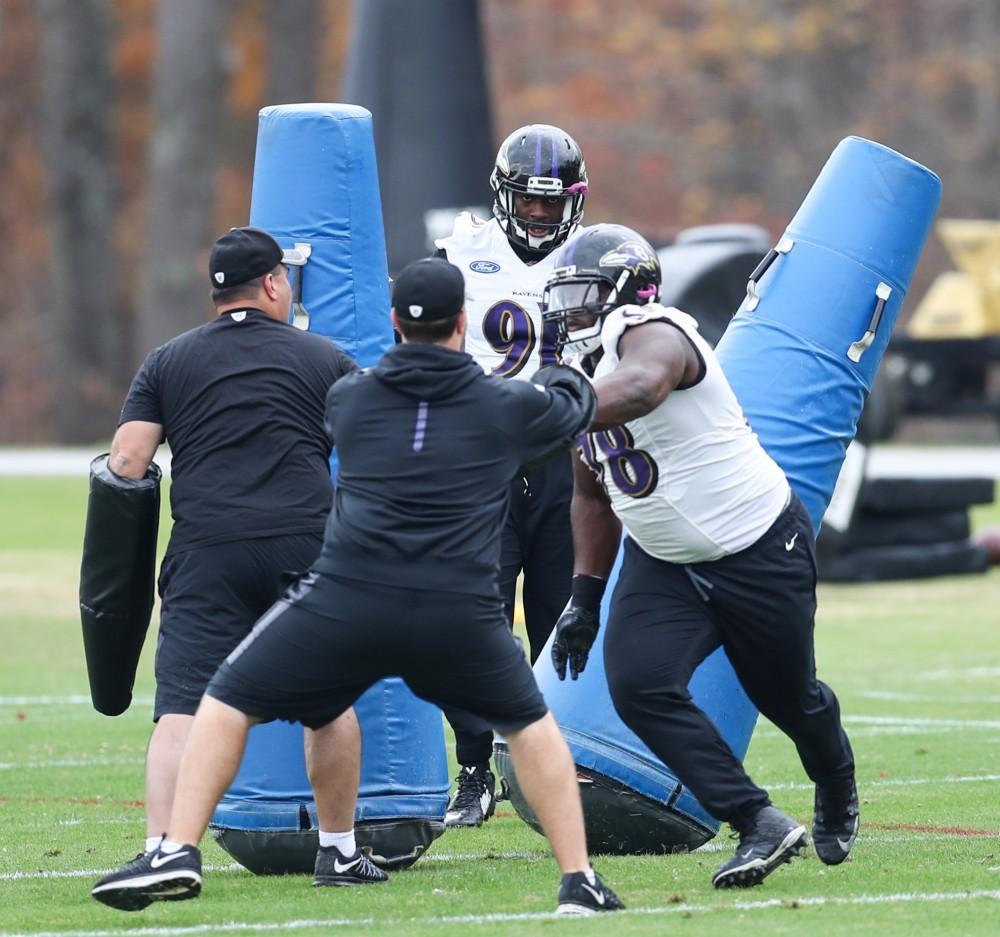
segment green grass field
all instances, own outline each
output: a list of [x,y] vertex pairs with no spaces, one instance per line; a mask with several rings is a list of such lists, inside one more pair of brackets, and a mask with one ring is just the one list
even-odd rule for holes
[[[817,639],[820,675],[837,690],[858,759],[863,831],[850,862],[827,869],[812,855],[780,870],[759,889],[715,892],[709,875],[732,844],[723,834],[697,853],[667,857],[597,857],[594,864],[630,906],[624,915],[567,921],[552,917],[558,873],[543,841],[506,808],[483,829],[447,832],[416,865],[379,889],[311,889],[309,877],[254,878],[205,839],[206,887],[199,901],[155,905],[140,914],[126,915],[96,904],[87,893],[97,875],[136,854],[142,839],[143,752],[150,725],[152,638],[146,644],[132,710],[113,720],[90,709],[76,602],[86,479],[0,479],[0,937],[56,933],[172,935],[254,932],[273,934],[526,935],[545,934],[686,935],[751,934],[994,935],[1000,928],[1000,569],[983,576],[883,585],[822,587]],[[768,724],[760,724],[748,755],[748,767],[781,807],[807,823],[813,795],[789,742]],[[1000,509],[996,506],[976,512],[977,525],[1000,523]]]

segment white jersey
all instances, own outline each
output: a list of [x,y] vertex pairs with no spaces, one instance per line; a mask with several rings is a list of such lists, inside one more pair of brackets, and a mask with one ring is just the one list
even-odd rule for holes
[[527,380],[542,365],[558,361],[554,329],[543,332],[540,307],[545,285],[553,269],[557,248],[532,265],[527,264],[517,256],[496,220],[485,221],[463,211],[456,219],[452,235],[435,241],[438,248],[444,249],[448,260],[462,271],[465,281],[468,323],[466,349],[487,373]]
[[711,561],[737,552],[756,542],[773,523],[789,501],[790,487],[783,472],[764,450],[753,433],[710,345],[699,335],[695,319],[677,309],[651,304],[620,307],[607,316],[602,328],[603,355],[595,371],[594,381],[612,372],[619,363],[617,351],[620,338],[628,327],[658,319],[674,324],[690,339],[704,363],[704,373],[696,385],[672,391],[654,411],[625,425],[581,437],[581,456],[598,472],[609,493],[614,511],[631,537],[647,554],[677,564]]

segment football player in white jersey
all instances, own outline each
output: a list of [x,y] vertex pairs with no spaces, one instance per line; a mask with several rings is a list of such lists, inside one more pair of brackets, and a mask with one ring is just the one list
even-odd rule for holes
[[603,651],[611,698],[620,717],[676,775],[712,815],[731,824],[741,839],[735,854],[712,876],[715,887],[754,886],[807,845],[805,828],[773,806],[766,791],[753,783],[710,719],[694,703],[686,687],[695,668],[721,644],[746,691],[759,710],[794,741],[805,770],[816,785],[813,842],[821,861],[833,865],[846,859],[858,831],[859,817],[853,756],[834,693],[815,677],[813,630],[816,604],[813,532],[807,512],[749,426],[713,352],[690,316],[655,303],[660,283],[660,264],[650,245],[632,230],[616,225],[596,225],[562,248],[546,290],[546,317],[565,352],[575,352],[593,380],[599,403],[594,425],[579,443],[572,514],[575,560],[571,602],[557,623],[552,655],[560,679],[581,673],[598,629],[601,598],[625,528],[624,560],[613,596]]
[[[506,379],[527,379],[542,365],[557,361],[554,331],[543,327],[540,304],[556,251],[578,229],[589,182],[580,147],[563,129],[537,123],[514,130],[500,146],[490,181],[494,195],[493,218],[485,221],[465,212],[457,217],[452,235],[437,241],[438,253],[460,268],[465,278],[468,321],[466,349],[487,372]],[[573,559],[570,517],[572,469],[568,455],[522,475],[511,488],[510,509],[502,541],[500,589],[509,620],[512,624],[518,575],[523,572],[522,600],[532,662],[541,651],[569,595]],[[479,826],[492,815],[495,803],[495,780],[489,766],[494,741],[490,728],[461,713],[447,713],[456,735],[456,754],[460,767],[456,793],[445,817],[448,826]]]

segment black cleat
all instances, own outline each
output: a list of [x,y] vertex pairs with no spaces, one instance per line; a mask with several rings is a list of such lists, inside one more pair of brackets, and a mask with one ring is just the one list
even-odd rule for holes
[[855,782],[853,778],[849,781],[834,785],[816,785],[815,804],[812,833],[813,843],[817,855],[826,865],[838,865],[848,857],[859,830],[859,801]]
[[367,854],[359,848],[350,856],[346,856],[334,846],[318,848],[316,859],[313,886],[348,886],[385,883],[389,877],[386,872],[376,866]]
[[595,872],[592,883],[584,872],[573,872],[562,875],[558,896],[557,914],[587,916],[602,912],[624,910],[625,906],[612,890],[605,885]]
[[494,774],[485,766],[472,765],[462,767],[456,780],[457,788],[455,795],[445,815],[445,823],[448,828],[467,827],[479,827],[493,815],[496,802]]
[[201,890],[202,881],[200,852],[195,846],[186,845],[174,852],[165,854],[160,847],[148,853],[142,853],[118,870],[99,880],[91,890],[92,897],[108,906],[125,911],[139,911],[158,900],[182,900],[197,897]]
[[712,880],[715,888],[750,887],[758,885],[781,864],[789,862],[803,850],[807,843],[806,829],[773,806],[767,806],[758,811],[745,829],[739,831],[740,842],[734,856],[716,870]]

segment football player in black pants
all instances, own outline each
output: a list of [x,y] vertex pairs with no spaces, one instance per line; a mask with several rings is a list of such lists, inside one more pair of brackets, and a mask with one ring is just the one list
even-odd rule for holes
[[[578,230],[588,183],[583,154],[574,140],[558,127],[536,124],[513,131],[500,147],[490,181],[494,194],[493,218],[485,221],[465,212],[456,218],[453,234],[438,241],[439,254],[461,268],[466,282],[466,303],[469,320],[466,349],[487,372],[511,380],[526,380],[538,366],[558,361],[553,331],[544,329],[539,305],[557,248]],[[573,467],[568,456],[518,474],[510,489],[510,508],[502,538],[500,588],[508,620],[513,624],[518,576],[523,573],[522,601],[532,663],[540,653],[568,599],[573,562],[570,517]],[[495,779],[489,765],[494,743],[491,727],[461,711],[446,710],[456,738],[456,754],[460,767],[455,794],[445,817],[449,827],[479,826],[494,813]]]
[[601,597],[625,527],[624,560],[613,597],[604,648],[607,679],[615,711],[715,817],[731,824],[741,838],[735,854],[712,876],[715,887],[752,886],[799,853],[806,843],[806,828],[773,806],[687,690],[694,669],[722,645],[746,693],[763,714],[794,741],[805,771],[815,783],[814,846],[824,864],[842,863],[853,846],[859,822],[854,760],[833,690],[816,678],[813,641],[816,571],[810,518],[782,472],[753,434],[712,350],[689,315],[656,303],[661,272],[655,252],[636,232],[614,225],[597,225],[565,245],[547,290],[547,319],[558,327],[560,341],[583,357],[598,396],[598,415],[580,444],[572,512],[575,554],[571,605],[559,620],[551,654],[560,678],[581,672],[598,628]]

